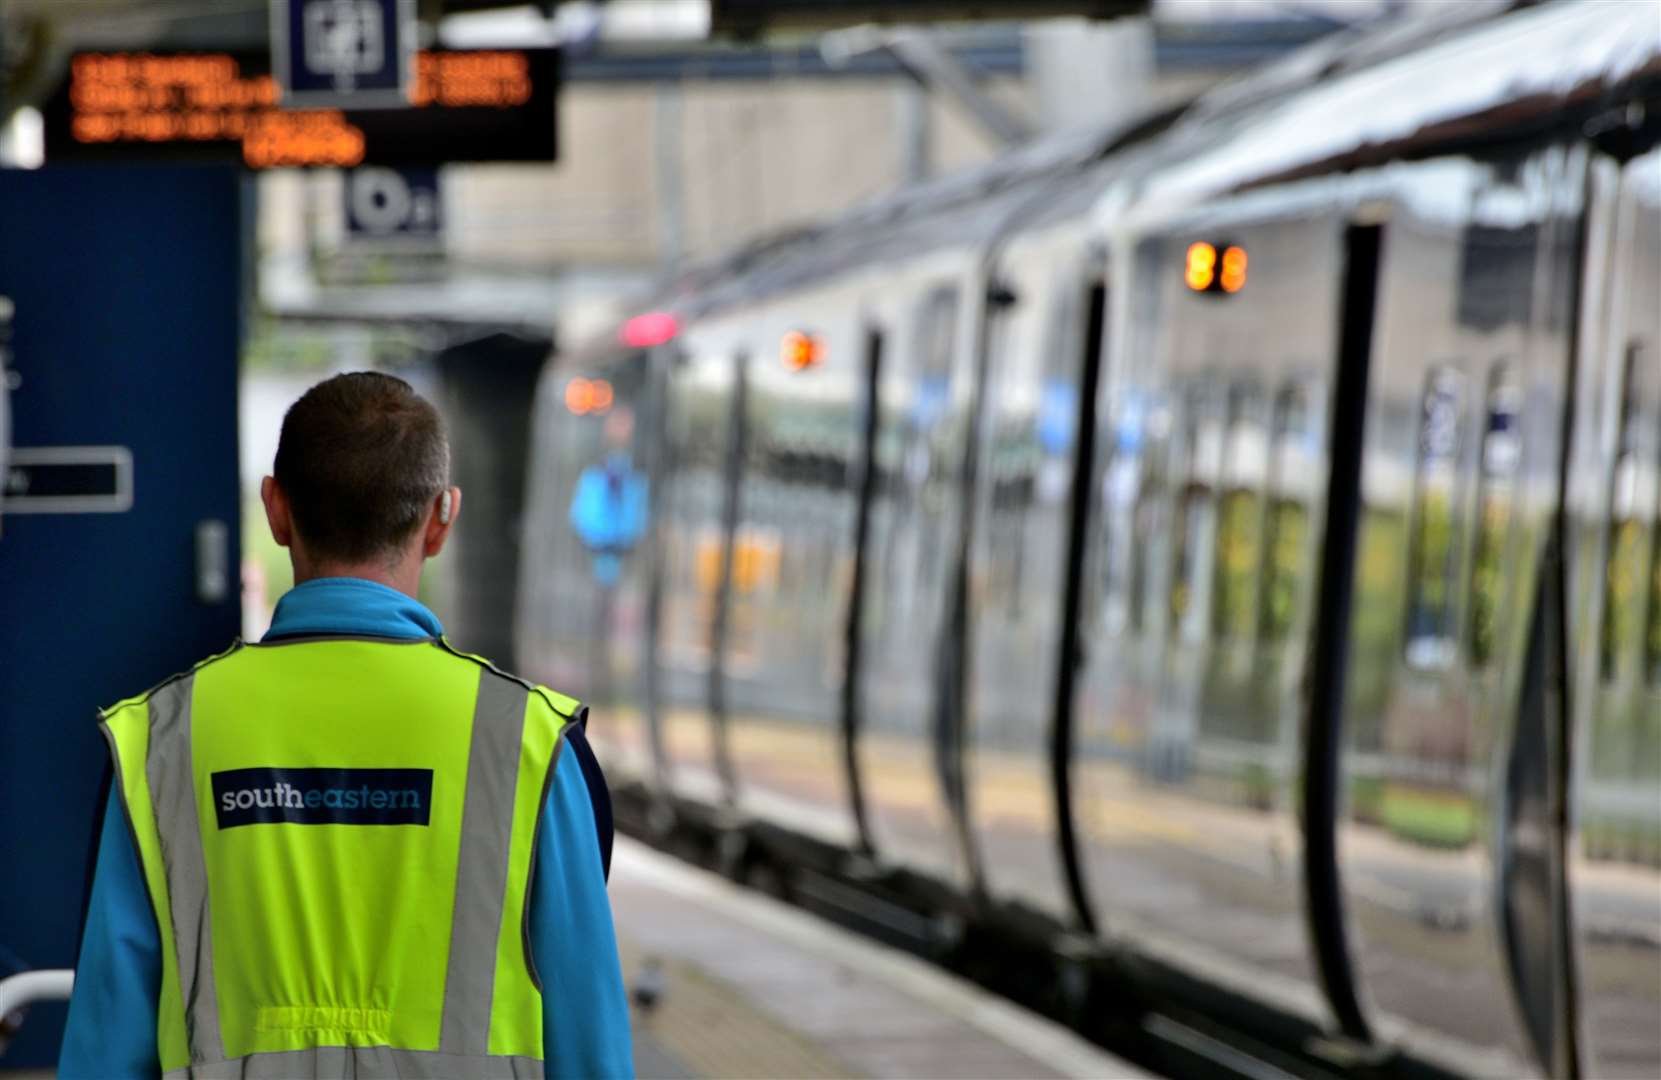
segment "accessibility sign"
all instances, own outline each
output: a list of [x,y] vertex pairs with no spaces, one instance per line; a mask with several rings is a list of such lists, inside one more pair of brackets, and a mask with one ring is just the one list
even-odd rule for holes
[[353,240],[388,240],[437,244],[442,237],[442,204],[438,169],[431,167],[362,167],[348,173],[345,188],[345,218],[347,236]]
[[273,61],[284,107],[401,108],[410,105],[411,71],[417,33],[414,0],[271,0]]

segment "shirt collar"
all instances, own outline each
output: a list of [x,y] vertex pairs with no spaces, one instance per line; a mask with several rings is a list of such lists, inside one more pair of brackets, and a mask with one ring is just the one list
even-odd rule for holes
[[265,641],[304,635],[360,635],[407,639],[440,637],[444,631],[438,618],[420,602],[388,586],[365,579],[345,577],[315,578],[292,588],[278,602]]

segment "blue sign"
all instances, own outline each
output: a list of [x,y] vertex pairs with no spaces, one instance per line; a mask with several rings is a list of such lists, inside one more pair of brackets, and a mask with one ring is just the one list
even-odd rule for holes
[[1044,386],[1036,419],[1036,430],[1038,441],[1047,454],[1058,456],[1071,452],[1075,440],[1077,421],[1078,391],[1071,383],[1063,379],[1048,379]]
[[345,218],[347,235],[354,240],[391,239],[437,241],[442,234],[442,203],[438,168],[428,167],[362,167],[348,173],[345,188]]
[[398,108],[409,107],[409,88],[416,33],[414,0],[272,0],[272,41],[275,72],[285,107]]

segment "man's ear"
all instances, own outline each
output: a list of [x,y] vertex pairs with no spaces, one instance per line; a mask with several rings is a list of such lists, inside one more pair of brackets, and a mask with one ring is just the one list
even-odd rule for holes
[[436,557],[442,550],[460,515],[461,507],[461,490],[452,486],[439,494],[434,500],[423,538],[423,557],[428,558]]
[[293,526],[290,506],[286,495],[272,476],[265,476],[261,482],[260,493],[273,539],[281,547],[290,547],[293,536]]

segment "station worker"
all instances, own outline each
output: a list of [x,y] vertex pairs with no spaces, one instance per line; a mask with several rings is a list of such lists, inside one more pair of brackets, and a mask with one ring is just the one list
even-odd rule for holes
[[279,601],[271,630],[258,644],[241,644],[99,714],[115,762],[59,1069],[62,1077],[613,1077],[633,1074],[628,1014],[605,883],[611,833],[609,798],[581,731],[586,714],[574,700],[518,679],[448,645],[436,616],[415,599],[423,561],[440,552],[460,512],[460,490],[450,486],[448,444],[439,414],[401,379],[357,372],[316,384],[289,410],[262,497],[274,539],[289,548],[297,585]]

